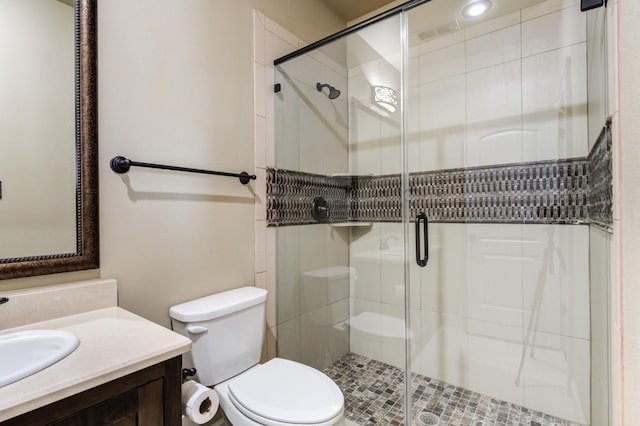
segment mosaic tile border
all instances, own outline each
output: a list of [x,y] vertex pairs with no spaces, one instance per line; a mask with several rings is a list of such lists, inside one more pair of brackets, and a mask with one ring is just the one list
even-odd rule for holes
[[588,157],[589,191],[588,195],[589,215],[590,223],[609,232],[612,232],[613,218],[613,167],[612,144],[611,121],[610,118],[601,132]]
[[[411,196],[409,217],[413,217],[420,212],[425,212],[433,223],[523,223],[546,224],[592,224],[611,233],[613,222],[613,180],[611,120],[609,118],[587,158],[580,158],[411,173],[408,184]],[[313,198],[321,196],[327,201],[329,214],[326,222],[368,221],[385,222],[400,222],[402,218],[401,191],[401,178],[399,174],[376,176],[325,176],[281,169],[267,168],[267,221],[270,226],[296,225],[319,223],[312,215]]]
[[[431,222],[506,223],[586,223],[589,219],[587,194],[589,189],[588,160],[584,158],[564,160],[412,173],[409,177],[409,186],[411,193],[411,218],[421,211],[426,212]],[[329,205],[328,222],[362,221],[401,222],[401,184],[400,175],[373,176],[369,178],[348,179],[269,168],[267,172],[267,222],[273,226],[319,223],[312,216],[313,198],[322,195]]]
[[[425,212],[431,222],[504,223],[583,223],[588,220],[587,201],[588,179],[586,158],[527,163],[414,173],[409,175],[410,201],[410,218],[420,212]],[[400,175],[376,177],[359,185],[352,191],[351,216],[353,220],[368,221],[386,220],[401,221],[400,201],[400,194]]]
[[348,187],[345,182],[333,177],[305,173],[280,169],[269,168],[266,173],[267,195],[267,220],[269,225],[294,225],[318,223],[312,214],[313,199],[321,195],[328,202],[329,222],[344,222],[349,220],[350,214],[349,210]]
[[[440,419],[440,424],[453,426],[462,425],[559,426],[581,426],[581,425],[521,406],[503,401],[431,378],[413,373],[411,377],[412,403],[411,412],[413,425],[425,425],[420,420],[420,415],[424,413],[436,414]],[[345,418],[362,426],[377,425],[404,426],[404,413],[405,375],[400,369],[350,352],[323,371],[332,378],[342,390],[345,398]]]

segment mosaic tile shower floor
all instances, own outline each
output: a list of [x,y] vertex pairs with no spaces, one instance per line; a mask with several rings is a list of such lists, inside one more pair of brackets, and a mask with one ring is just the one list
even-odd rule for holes
[[[581,425],[471,391],[420,375],[412,374],[412,389],[414,390],[412,411],[413,425],[422,426],[433,424],[420,421],[420,415],[424,413],[436,414],[440,419],[439,425],[489,426],[498,425],[521,426],[581,426]],[[376,425],[393,426],[404,425],[403,401],[404,395],[404,375],[400,369],[350,352],[323,371],[335,381],[342,390],[345,397],[345,415],[347,419],[362,426]]]

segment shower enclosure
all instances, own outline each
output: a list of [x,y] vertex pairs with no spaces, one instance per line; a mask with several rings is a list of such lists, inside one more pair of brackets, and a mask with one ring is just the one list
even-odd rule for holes
[[411,1],[379,16],[275,61],[275,167],[267,170],[268,224],[276,227],[277,355],[313,366],[331,376],[345,393],[346,420],[359,425],[477,425],[608,424],[608,245],[611,220],[611,146],[606,122],[604,8],[581,12],[579,1],[491,0],[486,15],[466,17],[467,0]]

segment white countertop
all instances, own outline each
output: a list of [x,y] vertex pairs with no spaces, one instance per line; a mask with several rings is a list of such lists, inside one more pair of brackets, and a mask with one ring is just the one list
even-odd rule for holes
[[80,340],[80,344],[76,350],[68,356],[50,367],[23,379],[0,388],[0,421],[3,421],[142,369],[190,351],[191,343],[189,339],[163,327],[118,307],[106,308],[4,330],[1,333],[23,330],[52,329],[66,330],[75,334]]

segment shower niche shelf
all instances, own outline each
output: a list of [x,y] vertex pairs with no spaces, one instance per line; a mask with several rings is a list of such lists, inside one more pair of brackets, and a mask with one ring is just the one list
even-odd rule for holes
[[355,221],[351,222],[340,222],[330,223],[331,226],[335,228],[359,227],[370,227],[372,226],[372,222],[358,222]]
[[357,175],[346,173],[335,173],[330,176],[341,184],[350,187],[354,187],[356,183],[367,182],[373,178],[373,174]]

